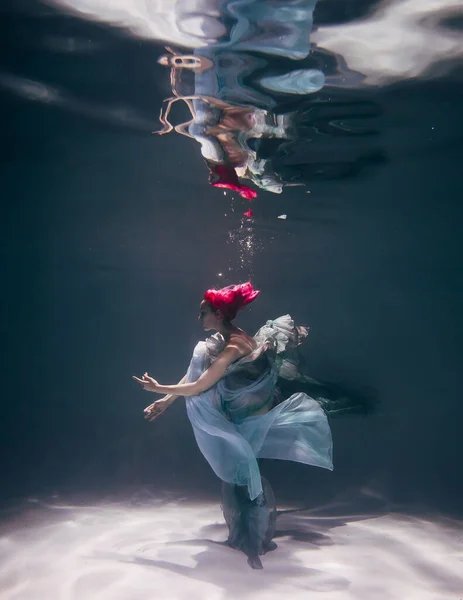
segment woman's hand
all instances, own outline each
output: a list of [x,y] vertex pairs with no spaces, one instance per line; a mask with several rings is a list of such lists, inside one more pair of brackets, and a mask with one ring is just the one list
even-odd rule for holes
[[166,398],[162,398],[147,406],[144,410],[145,415],[144,418],[150,421],[152,421],[158,417],[159,415],[163,413],[170,404],[169,400]]
[[133,379],[141,384],[144,390],[152,392],[157,392],[159,387],[160,387],[158,382],[153,378],[149,376],[147,372],[145,372],[141,379],[135,376],[132,376]]

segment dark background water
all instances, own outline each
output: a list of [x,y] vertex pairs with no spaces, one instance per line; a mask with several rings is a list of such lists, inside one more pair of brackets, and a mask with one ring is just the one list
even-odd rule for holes
[[[152,137],[161,100],[170,94],[167,73],[155,63],[161,46],[134,39],[116,30],[70,18],[31,3],[4,4],[0,26],[2,87],[0,98],[2,121],[1,167],[2,197],[2,291],[0,298],[3,345],[0,444],[2,455],[1,498],[71,490],[103,492],[143,485],[205,495],[218,493],[219,484],[195,444],[181,399],[153,424],[143,421],[142,409],[154,398],[137,388],[130,376],[147,370],[164,383],[174,383],[184,374],[194,343],[203,336],[195,317],[205,287],[251,277],[263,294],[238,323],[252,333],[266,320],[288,312],[299,322],[311,325],[305,352],[311,376],[377,389],[382,409],[375,417],[334,421],[335,471],[331,473],[291,463],[265,462],[262,471],[270,478],[278,498],[307,503],[323,501],[345,491],[367,487],[393,502],[413,503],[447,512],[461,511],[463,307],[462,249],[462,85],[457,69],[441,79],[415,81],[366,92],[349,93],[351,98],[378,106],[376,146],[385,160],[346,179],[315,180],[306,188],[291,188],[279,196],[262,192],[253,207],[254,221],[241,225],[246,202],[210,188],[196,142],[173,136]],[[48,84],[30,86],[21,94],[10,75]],[[320,139],[318,148],[339,150],[341,142],[336,136]],[[83,42],[79,53],[59,43],[69,34]],[[242,248],[249,237],[255,254]]]

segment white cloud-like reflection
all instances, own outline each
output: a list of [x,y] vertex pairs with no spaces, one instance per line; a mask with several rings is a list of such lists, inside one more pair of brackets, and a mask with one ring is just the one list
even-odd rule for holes
[[[429,75],[430,68],[463,58],[463,37],[460,32],[440,25],[443,20],[453,15],[462,13],[462,0],[385,0],[367,17],[353,22],[326,27],[322,26],[311,35],[311,40],[319,46],[342,56],[351,70],[361,72],[366,78],[363,83],[374,85],[383,85],[399,80]],[[220,20],[220,2],[216,0],[46,0],[47,3],[70,11],[84,18],[102,21],[128,30],[137,36],[147,39],[160,40],[192,48],[198,48],[216,42],[226,31]],[[358,85],[358,79],[352,78],[350,85]],[[257,5],[264,0],[256,0]]]
[[459,31],[452,31],[439,25],[442,20],[456,12],[463,14],[463,6],[461,0],[390,0],[382,3],[376,11],[367,18],[356,22],[321,28],[312,35],[312,39],[319,46],[341,55],[349,68],[365,75],[367,84],[382,85],[402,79],[414,78],[424,74],[435,65],[458,59],[463,57],[463,37]]
[[225,28],[220,21],[219,0],[44,0],[47,4],[64,8],[83,18],[100,21],[120,27],[125,28],[138,37],[146,39],[164,40],[172,43],[194,48],[213,42],[225,33]]
[[228,598],[279,600],[283,597],[306,599],[308,593],[322,592],[325,600],[429,600],[459,598],[463,589],[461,522],[413,517],[398,513],[375,515],[336,512],[328,507],[309,511],[282,512],[277,519],[277,550],[263,557],[264,571],[252,571],[247,565],[244,555],[220,544],[226,537],[226,530],[218,503],[192,502],[160,496],[139,502],[128,501],[82,502],[75,505],[58,500],[48,503],[37,501],[3,519],[0,541],[0,600],[28,600],[32,598],[136,600],[149,598],[174,599],[222,600]]

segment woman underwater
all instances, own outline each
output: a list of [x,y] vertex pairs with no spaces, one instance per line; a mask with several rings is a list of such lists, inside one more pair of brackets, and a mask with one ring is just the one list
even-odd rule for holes
[[205,331],[216,330],[215,334],[196,345],[187,373],[178,385],[162,385],[146,373],[141,378],[133,377],[145,390],[166,395],[145,408],[145,418],[152,420],[158,416],[179,396],[185,396],[187,412],[199,448],[223,484],[222,490],[224,514],[229,530],[228,545],[245,553],[252,568],[263,568],[259,556],[277,547],[273,540],[275,515],[272,492],[267,482],[261,478],[257,459],[262,458],[291,460],[332,470],[332,439],[327,413],[364,412],[364,401],[352,402],[339,388],[315,381],[300,372],[298,347],[307,335],[307,329],[295,326],[289,314],[268,322],[252,337],[232,323],[237,313],[260,294],[248,283],[207,290],[200,306],[199,321]]

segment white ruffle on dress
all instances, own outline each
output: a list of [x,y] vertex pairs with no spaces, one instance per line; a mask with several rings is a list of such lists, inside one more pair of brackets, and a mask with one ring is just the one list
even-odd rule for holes
[[[262,493],[262,484],[257,459],[262,458],[289,460],[332,470],[332,438],[327,416],[319,401],[302,392],[294,393],[286,399],[282,398],[279,380],[305,380],[298,370],[298,356],[297,347],[307,334],[307,330],[296,326],[289,315],[285,315],[268,322],[254,336],[257,346],[253,352],[230,365],[225,374],[215,385],[197,396],[186,397],[187,412],[199,448],[218,477],[226,483],[247,487],[248,496],[252,501]],[[187,374],[187,381],[194,382],[209,367],[225,346],[224,338],[218,333],[195,346]]]

